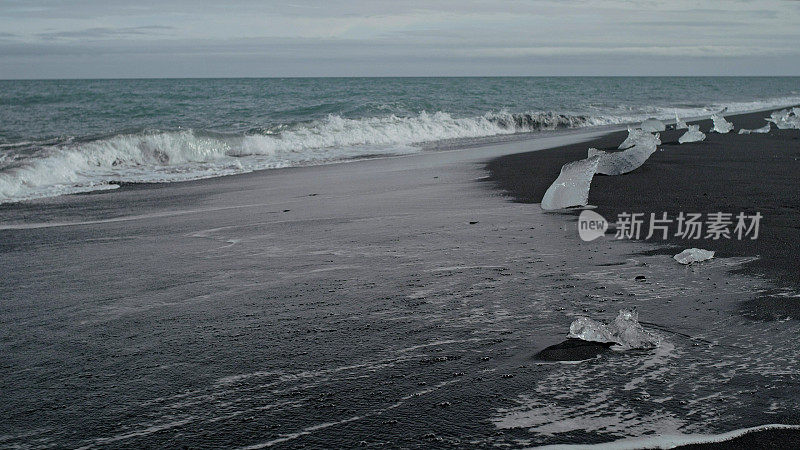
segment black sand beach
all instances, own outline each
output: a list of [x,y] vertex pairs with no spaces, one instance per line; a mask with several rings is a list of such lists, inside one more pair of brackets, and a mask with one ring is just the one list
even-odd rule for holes
[[[713,434],[771,423],[798,423],[793,399],[797,398],[795,327],[742,318],[729,307],[747,301],[769,281],[728,274],[740,259],[721,258],[687,269],[640,242],[581,241],[566,225],[573,217],[542,212],[538,206],[510,201],[485,181],[486,161],[518,161],[508,170],[522,186],[535,186],[539,197],[569,153],[582,157],[593,138],[613,148],[621,136],[592,131],[403,157],[269,171],[183,183],[143,186],[8,205],[0,209],[0,262],[6,271],[0,282],[0,306],[1,381],[0,446],[128,447],[301,447],[397,446],[410,448],[519,447],[548,444],[597,443],[659,435]],[[543,362],[535,356],[548,347],[553,360],[562,360],[569,325],[579,315],[610,321],[622,308],[636,308],[644,325],[664,338],[657,350],[608,351],[584,363]],[[641,176],[639,171],[620,177],[597,177],[591,198],[604,215],[614,211],[597,197],[611,183]],[[768,141],[772,136],[709,136],[709,140]],[[727,208],[754,205],[731,198]],[[721,195],[706,178],[708,195]],[[621,211],[625,201],[606,194]],[[668,158],[668,149],[650,159]],[[541,156],[542,164],[524,173]]]
[[[620,212],[656,213],[658,217],[664,212],[674,219],[680,211],[706,213],[719,212],[752,214],[759,211],[763,216],[758,239],[688,240],[671,234],[667,242],[676,247],[666,252],[674,254],[685,248],[696,247],[715,250],[718,256],[756,256],[760,258],[746,265],[748,272],[769,277],[782,286],[797,286],[800,281],[800,221],[800,133],[796,130],[778,130],[773,126],[769,134],[737,135],[739,128],[757,128],[764,125],[769,111],[727,117],[735,126],[735,130],[727,134],[708,132],[712,125],[710,120],[695,122],[707,136],[703,142],[678,144],[677,140],[686,130],[668,131],[661,133],[662,144],[643,166],[632,172],[621,176],[594,176],[588,202],[612,224]],[[493,181],[520,202],[538,203],[564,163],[584,158],[589,147],[613,151],[625,138],[628,132],[616,132],[592,141],[538,152],[510,155],[495,159],[487,165]],[[786,311],[798,318],[800,313],[796,306],[787,305]],[[661,236],[656,236],[651,241],[661,243]]]

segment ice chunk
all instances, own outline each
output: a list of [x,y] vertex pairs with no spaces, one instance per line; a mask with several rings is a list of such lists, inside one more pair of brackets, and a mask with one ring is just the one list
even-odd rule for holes
[[798,108],[793,108],[791,111],[787,109],[779,111],[772,112],[769,119],[766,120],[775,124],[778,129],[800,129],[800,117],[797,113]]
[[639,140],[644,136],[648,135],[649,133],[642,131],[644,130],[628,127],[628,135],[624,141],[619,145],[618,149],[626,149],[634,146],[638,140]]
[[643,131],[652,133],[665,131],[666,128],[664,123],[657,119],[650,118],[641,123],[641,128]]
[[682,129],[686,129],[689,127],[688,126],[685,121],[679,118],[677,111],[678,110],[675,110],[675,114],[676,122],[675,129],[678,130]]
[[624,348],[638,349],[659,347],[660,341],[657,337],[643,329],[638,320],[638,314],[636,311],[622,309],[619,313],[613,324],[619,345]]
[[713,258],[715,253],[714,251],[705,250],[696,248],[691,248],[681,252],[673,257],[676,261],[682,264],[690,264],[695,262],[699,262],[707,260]]
[[661,343],[659,338],[643,329],[638,320],[638,315],[637,311],[622,309],[612,324],[607,325],[586,317],[580,317],[570,324],[569,338],[581,339],[586,341],[606,343],[615,343],[617,349],[639,349],[656,347]]
[[619,175],[633,171],[642,165],[657,149],[657,143],[660,143],[659,136],[647,133],[640,138],[634,146],[625,150],[617,152],[607,152],[592,148],[588,149],[588,157],[598,156],[600,159],[597,169],[595,173],[607,175]]
[[751,134],[756,133],[760,134],[767,133],[769,132],[771,128],[771,124],[769,123],[768,122],[766,126],[756,129],[740,129],[738,133],[739,134]]
[[686,143],[703,141],[705,139],[706,135],[699,130],[699,125],[690,125],[687,132],[682,135],[677,141],[681,144]]
[[617,343],[617,340],[608,327],[604,324],[587,317],[579,317],[578,319],[574,320],[570,326],[570,332],[568,336],[570,338],[580,339],[585,341],[606,343],[609,342]]
[[775,123],[776,127],[779,129],[800,129],[800,117],[796,116],[787,116],[780,119],[765,119],[769,122]]
[[618,149],[626,149],[630,148],[634,146],[640,142],[650,142],[655,141],[656,145],[660,145],[661,143],[659,135],[654,135],[648,132],[646,132],[640,129],[635,129],[628,127],[628,137],[619,145]]
[[599,156],[589,158],[568,163],[563,166],[558,177],[546,191],[541,202],[541,208],[545,210],[552,210],[561,209],[574,206],[582,206],[587,204],[590,185],[593,177],[597,169],[600,158]]
[[727,133],[733,130],[733,124],[729,122],[723,117],[721,113],[719,114],[715,114],[710,117],[713,121],[713,128],[710,130],[712,131],[723,134]]
[[770,115],[770,117],[774,120],[780,120],[784,119],[790,114],[790,110],[786,109],[778,111],[773,111]]

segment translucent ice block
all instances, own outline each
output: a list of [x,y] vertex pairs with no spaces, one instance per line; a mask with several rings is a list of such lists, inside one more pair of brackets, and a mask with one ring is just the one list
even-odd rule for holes
[[607,152],[592,148],[588,149],[588,157],[598,156],[601,158],[598,165],[596,173],[607,175],[619,175],[633,171],[642,165],[657,149],[657,142],[660,143],[659,135],[646,134],[649,138],[643,137],[632,147],[622,151],[616,152]]
[[696,248],[691,248],[681,252],[673,257],[676,261],[682,264],[690,264],[695,262],[699,262],[707,260],[713,258],[715,253],[714,251],[705,250]]
[[680,144],[692,142],[697,142],[705,140],[706,135],[699,130],[699,125],[690,125],[687,132],[682,135],[678,140]]
[[686,122],[679,118],[678,114],[676,109],[675,114],[676,122],[675,129],[678,130],[683,129],[687,129],[688,127],[686,123]]
[[541,208],[545,210],[553,210],[586,205],[588,201],[588,196],[591,182],[597,168],[601,157],[597,156],[581,160],[568,163],[563,166],[558,177],[546,191],[541,202]]
[[642,122],[641,127],[643,131],[652,133],[665,131],[666,128],[664,123],[657,119],[651,118]]
[[710,130],[712,131],[723,134],[727,133],[733,130],[733,123],[729,122],[720,114],[715,114],[710,117],[713,121],[713,128]]

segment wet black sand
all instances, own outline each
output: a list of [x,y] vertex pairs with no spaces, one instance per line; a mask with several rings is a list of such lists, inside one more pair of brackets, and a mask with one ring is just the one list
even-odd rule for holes
[[[537,206],[507,202],[480,180],[485,162],[500,155],[563,145],[592,137],[557,136],[447,152],[424,152],[414,156],[281,170],[60,198],[0,208],[0,267],[9,268],[0,282],[0,311],[0,417],[0,447],[263,447],[349,448],[358,445],[413,448],[518,447],[554,443],[598,443],[670,432],[674,421],[691,421],[699,432],[713,433],[771,422],[794,423],[796,327],[717,316],[716,304],[702,305],[695,300],[718,294],[744,299],[749,286],[700,283],[698,278],[721,281],[714,261],[701,268],[704,272],[663,270],[661,258],[645,257],[650,271],[645,282],[632,281],[645,267],[624,257],[647,246],[580,241],[574,234],[563,235],[563,215],[543,213]],[[563,339],[575,314],[607,319],[622,307],[638,307],[647,327],[657,321],[671,343],[660,352],[609,352],[582,364],[538,363],[533,355]],[[694,345],[711,341],[703,329],[708,323],[720,328],[733,324],[746,330],[725,334],[726,345]],[[723,360],[742,368],[735,374],[724,368],[710,374],[702,362]],[[682,303],[688,297],[696,302],[693,316],[661,305]],[[646,388],[655,400],[672,397],[660,403],[639,398]],[[592,416],[600,421],[586,425],[575,419]],[[713,395],[723,395],[725,402],[704,400]],[[552,407],[542,413],[540,399]]]
[[[695,247],[715,250],[718,257],[741,256],[759,256],[740,270],[748,274],[767,277],[775,282],[775,291],[742,303],[739,308],[743,315],[758,320],[800,318],[800,298],[775,295],[782,291],[795,290],[800,282],[800,153],[800,131],[772,129],[769,134],[738,135],[738,129],[762,127],[769,111],[726,117],[736,128],[729,134],[708,133],[712,125],[710,120],[699,121],[701,131],[707,134],[706,141],[679,145],[677,139],[685,130],[661,132],[662,145],[641,168],[621,176],[594,176],[589,197],[590,204],[613,224],[621,212],[666,213],[672,219],[680,212],[723,212],[752,214],[759,211],[762,215],[758,240],[710,239],[691,240],[670,236],[667,241],[668,246],[655,249],[652,253],[675,254],[686,248]],[[616,132],[589,142],[540,151],[503,156],[490,161],[487,167],[493,182],[520,203],[538,203],[564,163],[584,158],[589,147],[613,151],[624,139],[628,132]],[[797,430],[766,430],[746,434],[730,441],[686,446],[680,448],[790,448],[797,445],[800,434]],[[614,239],[613,228],[605,238]],[[660,237],[652,242],[662,243]]]
[[[739,128],[757,128],[764,125],[769,111],[727,117],[735,126],[735,130],[729,134],[707,133],[712,125],[710,120],[696,121],[707,135],[706,141],[679,145],[677,139],[685,130],[661,132],[662,145],[641,168],[622,176],[594,176],[588,201],[613,224],[620,212],[657,213],[667,212],[669,218],[675,218],[680,211],[706,213],[714,212],[762,214],[758,239],[689,240],[671,235],[667,242],[676,247],[665,251],[677,253],[684,248],[696,247],[715,250],[718,257],[735,256],[757,256],[761,257],[746,266],[745,271],[774,279],[780,286],[793,287],[800,283],[800,266],[797,261],[800,250],[800,131],[772,129],[769,134],[737,135]],[[492,181],[520,202],[538,203],[564,163],[584,158],[589,147],[609,150],[616,149],[628,132],[616,132],[589,142],[541,151],[509,155],[492,160],[488,165]]]

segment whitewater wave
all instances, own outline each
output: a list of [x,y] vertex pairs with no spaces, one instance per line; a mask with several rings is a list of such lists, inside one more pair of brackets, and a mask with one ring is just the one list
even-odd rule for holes
[[512,113],[504,110],[475,117],[455,117],[445,112],[425,113],[404,117],[394,115],[353,119],[335,115],[313,122],[278,125],[237,135],[210,134],[201,130],[187,130],[129,133],[80,142],[73,138],[56,142],[52,141],[4,142],[0,148],[0,204],[73,193],[116,188],[116,182],[173,182],[229,175],[265,169],[333,162],[370,156],[409,154],[420,151],[420,145],[443,140],[467,139],[550,130],[631,123],[650,117],[669,120],[677,110],[684,117],[699,117],[717,111],[723,106],[732,112],[762,109],[799,103],[800,98],[783,98],[765,101],[691,107],[667,107],[633,111],[603,110],[591,115],[544,112]]
[[41,146],[30,155],[0,159],[0,203],[103,189],[115,188],[114,182],[160,182],[181,181],[242,173],[256,170],[330,162],[373,155],[396,155],[420,151],[415,145],[442,140],[484,137],[505,134],[598,125],[612,122],[607,120],[551,113],[534,113],[514,114],[506,112],[492,113],[473,118],[456,118],[444,112],[430,114],[423,112],[413,117],[399,117],[395,116],[352,119],[331,115],[322,121],[260,132],[234,136],[208,136],[193,130],[124,134],[87,142]]

